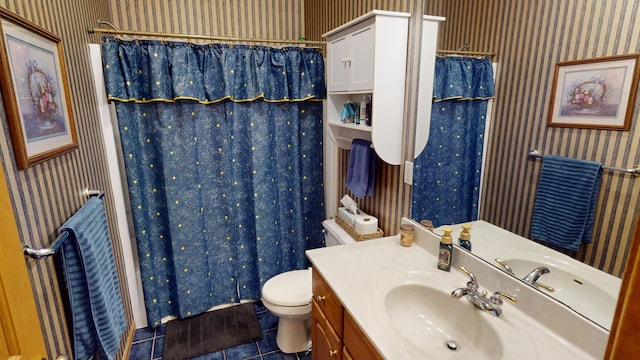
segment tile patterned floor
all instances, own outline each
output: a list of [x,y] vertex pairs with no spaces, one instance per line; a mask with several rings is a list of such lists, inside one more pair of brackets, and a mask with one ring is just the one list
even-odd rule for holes
[[[201,356],[190,360],[311,360],[311,352],[303,352],[295,354],[284,354],[277,348],[276,341],[277,317],[270,313],[260,302],[255,303],[257,316],[261,326],[263,337],[261,341],[245,344]],[[156,329],[144,328],[136,331],[130,356],[130,360],[158,360],[162,359],[162,355],[164,342],[164,334],[166,323]]]

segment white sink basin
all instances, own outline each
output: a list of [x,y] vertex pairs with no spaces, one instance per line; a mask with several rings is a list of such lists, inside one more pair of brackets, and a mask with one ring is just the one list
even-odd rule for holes
[[414,359],[476,359],[480,360],[511,359],[538,359],[538,354],[529,335],[516,326],[517,311],[509,305],[504,306],[505,314],[502,319],[476,307],[465,298],[456,299],[451,296],[451,292],[457,287],[465,287],[467,276],[457,276],[454,283],[442,276],[442,272],[438,269],[431,271],[411,271],[391,274],[386,277],[378,279],[377,285],[372,293],[371,309],[378,319],[378,324]]
[[395,331],[415,346],[425,357],[429,356],[435,359],[443,359],[453,357],[465,357],[469,359],[501,359],[503,354],[502,346],[498,336],[485,317],[481,316],[482,312],[465,299],[455,300],[447,293],[420,284],[411,283],[393,288],[388,292],[385,298],[385,307]]
[[537,281],[553,288],[553,293],[541,288],[542,292],[549,293],[556,299],[580,313],[587,315],[593,321],[606,327],[610,327],[616,309],[618,292],[607,289],[603,289],[592,282],[588,276],[580,274],[578,270],[572,271],[567,271],[560,267],[563,264],[557,264],[551,261],[540,262],[524,259],[510,258],[501,260],[511,268],[517,277],[521,279],[536,267],[545,266],[551,269],[549,273],[541,276]]

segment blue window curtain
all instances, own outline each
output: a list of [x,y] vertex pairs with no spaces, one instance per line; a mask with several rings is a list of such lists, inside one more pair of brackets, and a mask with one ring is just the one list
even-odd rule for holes
[[102,46],[107,95],[115,104],[124,159],[148,319],[154,327],[166,316],[189,317],[219,304],[259,298],[262,284],[280,272],[308,267],[304,250],[322,246],[322,222],[324,215],[322,146],[322,99],[325,95],[323,56],[318,49],[290,47],[280,49],[258,46],[198,45],[176,42],[126,41],[105,36]]
[[429,219],[437,226],[470,221],[478,219],[478,208],[486,115],[488,100],[494,97],[494,85],[492,64],[490,58],[480,58],[451,56],[436,58],[433,102],[429,138],[425,149],[414,161],[414,182],[412,192],[412,218],[417,221]]

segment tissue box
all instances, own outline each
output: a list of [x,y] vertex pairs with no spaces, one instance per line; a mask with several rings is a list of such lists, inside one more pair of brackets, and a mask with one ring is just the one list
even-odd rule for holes
[[360,234],[356,231],[354,227],[345,222],[340,216],[336,216],[336,223],[340,226],[352,237],[357,241],[362,241],[375,239],[384,237],[384,233],[379,227],[376,233],[368,234]]
[[[346,207],[339,207],[338,210],[337,216],[341,218],[344,222],[348,224],[352,227],[355,227],[355,219],[356,215],[355,215],[349,211]],[[358,215],[368,215],[363,212],[359,210],[358,211]]]

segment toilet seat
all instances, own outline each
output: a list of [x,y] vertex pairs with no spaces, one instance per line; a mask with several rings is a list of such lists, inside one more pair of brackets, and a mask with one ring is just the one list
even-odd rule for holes
[[304,270],[295,270],[282,273],[273,277],[266,282],[262,289],[262,298],[267,301],[278,306],[291,307],[305,306],[311,303],[312,295],[312,283],[311,270],[306,269]]

